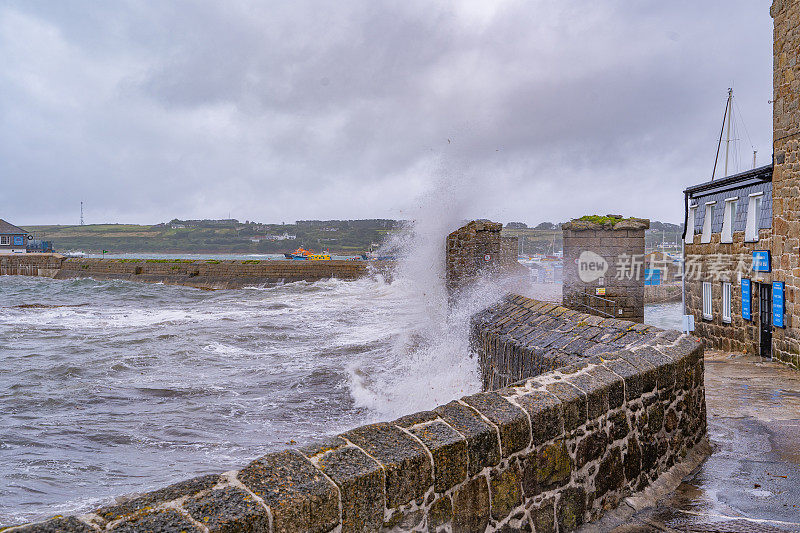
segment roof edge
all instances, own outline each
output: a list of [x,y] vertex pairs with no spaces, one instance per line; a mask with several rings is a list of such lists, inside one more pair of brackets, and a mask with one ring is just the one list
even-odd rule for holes
[[716,180],[713,180],[688,187],[683,192],[686,194],[703,191],[718,187],[730,185],[750,179],[757,179],[761,181],[772,181],[773,169],[773,163],[770,164]]
[[29,232],[22,228],[16,226],[0,218],[0,233],[13,234],[28,234]]

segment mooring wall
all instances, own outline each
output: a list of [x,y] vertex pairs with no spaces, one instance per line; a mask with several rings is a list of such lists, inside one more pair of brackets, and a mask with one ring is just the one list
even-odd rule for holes
[[375,271],[388,273],[390,265],[386,262],[342,261],[338,260],[322,261],[227,260],[140,259],[66,258],[57,254],[22,254],[10,256],[0,256],[0,274],[43,276],[59,279],[79,278],[114,279],[184,285],[201,288],[220,289],[298,281],[317,281],[330,278],[347,279],[356,279]]
[[701,442],[706,434],[702,346],[692,337],[616,320],[604,320],[512,294],[473,321],[473,336],[485,377],[491,368],[489,384],[515,382],[507,387],[468,396],[433,409],[386,422],[360,427],[316,444],[267,454],[238,471],[199,477],[84,514],[11,529],[17,532],[86,531],[185,531],[189,532],[266,531],[274,532],[431,531],[475,532],[480,531],[570,531],[617,505],[621,498],[646,487]]
[[0,275],[22,275],[33,276],[54,277],[60,269],[65,258],[59,254],[21,254],[9,255],[0,255]]

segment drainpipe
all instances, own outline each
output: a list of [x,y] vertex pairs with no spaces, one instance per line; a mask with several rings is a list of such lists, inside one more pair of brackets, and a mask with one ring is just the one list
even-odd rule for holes
[[686,315],[685,298],[685,280],[686,276],[685,267],[685,238],[682,242],[681,250],[683,263],[682,266],[682,292],[681,294],[682,298],[681,303],[682,301],[682,315]]
[[688,193],[684,192],[684,228],[681,239],[682,271],[681,281],[682,289],[681,287],[682,305],[682,315],[686,315],[685,298],[685,290],[686,274],[685,265],[686,261],[685,250],[685,243],[688,219]]

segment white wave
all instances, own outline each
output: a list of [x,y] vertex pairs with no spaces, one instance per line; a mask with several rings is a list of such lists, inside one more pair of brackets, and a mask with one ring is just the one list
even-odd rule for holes
[[[351,394],[357,406],[369,408],[377,418],[390,418],[430,408],[478,391],[480,387],[477,362],[469,351],[469,323],[472,315],[495,302],[509,290],[509,280],[484,280],[460,296],[458,301],[449,303],[445,283],[445,244],[447,235],[462,225],[468,212],[476,199],[475,191],[459,185],[460,177],[444,176],[431,193],[421,199],[412,224],[391,238],[378,253],[399,256],[394,282],[384,285],[384,296],[392,305],[380,319],[384,333],[392,333],[391,350],[380,356],[354,361],[348,366]],[[357,330],[349,335],[366,336],[366,332]],[[363,319],[371,326],[376,326],[372,320]]]

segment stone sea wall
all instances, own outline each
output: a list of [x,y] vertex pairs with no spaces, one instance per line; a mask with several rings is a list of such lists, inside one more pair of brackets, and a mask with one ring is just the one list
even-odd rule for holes
[[619,320],[597,318],[519,296],[511,295],[473,320],[473,334],[484,375],[491,369],[488,385],[513,383],[394,420],[360,427],[315,444],[268,454],[237,471],[200,477],[110,505],[78,517],[57,517],[45,522],[12,528],[14,532],[97,531],[226,532],[230,531],[311,532],[397,531],[460,532],[506,531],[569,532],[617,505],[623,497],[647,487],[706,437],[702,344],[692,337]]
[[67,258],[56,254],[22,254],[10,256],[0,256],[0,275],[6,274],[44,276],[59,279],[79,278],[114,279],[182,285],[211,289],[239,288],[247,286],[299,281],[317,281],[330,278],[347,279],[357,279],[375,271],[388,274],[390,265],[386,262],[344,261],[337,260],[323,261],[224,260],[198,260]]
[[13,255],[9,254],[7,255],[0,255],[0,275],[22,275],[33,276],[54,277],[60,269],[65,258],[59,254],[25,254]]
[[673,302],[680,302],[682,298],[682,288],[680,283],[666,283],[668,284],[654,285],[646,285],[644,288],[644,300],[645,304],[649,304]]

